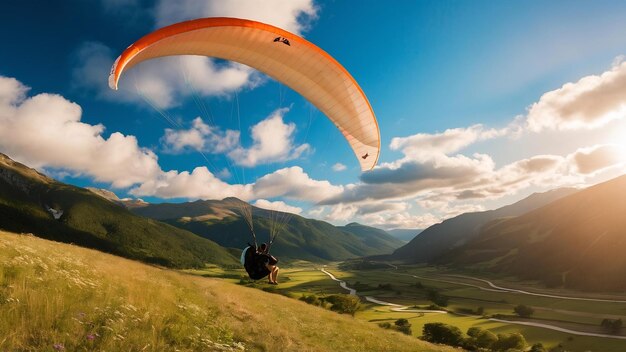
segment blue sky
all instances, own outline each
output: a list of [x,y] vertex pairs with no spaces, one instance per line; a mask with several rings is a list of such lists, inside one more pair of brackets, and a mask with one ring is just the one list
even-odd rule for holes
[[[0,151],[69,183],[112,189],[121,197],[138,197],[154,202],[238,196],[260,205],[295,211],[303,215],[342,224],[353,220],[387,228],[424,226],[461,212],[488,209],[516,201],[531,193],[558,187],[589,185],[624,173],[624,158],[626,87],[622,85],[626,70],[621,57],[626,51],[626,4],[613,1],[429,1],[363,2],[295,0],[251,1],[164,1],[117,0],[113,1],[11,2],[0,5],[0,40],[4,48],[0,68]],[[379,168],[362,175],[350,147],[329,120],[294,91],[254,71],[222,61],[161,60],[134,68],[127,81],[132,83],[115,93],[106,87],[107,74],[114,58],[129,44],[162,25],[196,17],[242,17],[269,23],[299,33],[331,54],[355,77],[370,100],[380,125],[382,146]],[[177,148],[165,138],[194,130],[193,120],[200,116],[196,131],[211,125],[222,144],[227,130],[241,132],[231,148],[239,148],[251,165],[241,167],[226,151],[210,152],[204,147]],[[283,150],[273,156],[255,152],[254,125],[261,135],[269,122],[282,129]],[[206,111],[194,104],[194,93],[210,110],[214,124],[209,123]],[[212,77],[198,84],[184,84],[185,76]],[[161,107],[153,109],[142,94]],[[194,149],[204,149],[208,162]],[[202,134],[204,144],[213,135]],[[160,113],[176,121],[170,124]]]

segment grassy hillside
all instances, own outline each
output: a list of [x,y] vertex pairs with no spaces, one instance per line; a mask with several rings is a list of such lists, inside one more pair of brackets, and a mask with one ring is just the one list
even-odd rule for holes
[[394,252],[390,259],[406,261],[412,263],[422,263],[431,261],[451,250],[460,246],[477,236],[481,228],[489,222],[500,218],[520,215],[568,195],[575,193],[575,189],[559,189],[547,192],[534,194],[513,204],[494,210],[479,212],[465,213],[427,228],[407,244]]
[[449,253],[443,260],[461,265],[471,264],[533,279],[539,279],[550,285],[590,290],[626,290],[626,255],[626,175],[586,189],[518,217],[491,223],[471,242],[455,251]]
[[[375,233],[359,236],[322,221],[292,215],[284,229],[277,237],[271,252],[280,257],[316,261],[340,260],[356,257],[388,253],[401,244],[381,230],[377,239]],[[250,231],[240,215],[238,203],[243,202],[235,198],[227,198],[223,200],[207,200],[175,204],[167,203],[150,205],[132,209],[137,214],[166,222],[209,239],[225,247],[241,248],[251,240]],[[252,207],[254,228],[260,243],[268,240],[273,217],[278,216],[264,209]]]
[[237,263],[237,259],[217,244],[180,229],[161,222],[135,215],[123,207],[88,190],[61,183],[45,176],[0,154],[0,229],[16,232],[29,232],[45,238],[81,245],[130,258],[172,267],[199,267],[208,262],[225,265]]
[[223,280],[198,277],[158,268],[80,247],[0,231],[0,350],[14,351],[95,350],[122,351],[236,351],[240,350],[253,351],[452,351],[447,348],[430,345],[413,337],[374,327],[369,323],[306,304],[297,300],[229,283]]

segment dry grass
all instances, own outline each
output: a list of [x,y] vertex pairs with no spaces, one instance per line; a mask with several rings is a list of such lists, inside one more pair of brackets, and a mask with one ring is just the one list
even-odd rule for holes
[[157,268],[79,247],[43,240],[35,237],[0,232],[0,347],[1,351],[52,351],[56,350],[79,351],[190,351],[235,350],[290,351],[445,351],[451,349],[431,345],[401,334],[373,327],[369,324],[288,298],[236,285],[217,279],[203,278]]

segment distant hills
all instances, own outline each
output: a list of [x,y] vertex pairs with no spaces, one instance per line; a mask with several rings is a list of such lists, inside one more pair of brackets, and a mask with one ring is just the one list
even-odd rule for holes
[[[313,261],[328,261],[388,253],[401,246],[402,242],[397,240],[382,230],[358,224],[352,224],[342,227],[336,227],[326,222],[278,212],[252,207],[254,227],[259,242],[267,242],[274,218],[290,218],[278,235],[272,247],[272,253],[280,257]],[[240,248],[252,240],[250,232],[240,213],[240,200],[236,198],[227,198],[223,200],[201,200],[193,202],[152,204],[131,209],[135,214],[163,221],[214,241],[222,246]]]
[[576,189],[564,188],[542,193],[536,193],[513,204],[493,210],[479,212],[465,213],[431,226],[423,231],[404,246],[399,248],[391,255],[389,259],[405,261],[413,263],[424,263],[432,261],[450,251],[461,246],[479,235],[481,228],[492,220],[508,217],[518,216],[576,192]]
[[[241,204],[247,204],[236,198],[227,198],[223,200],[207,200],[174,204],[151,204],[138,200],[120,199],[111,191],[93,188],[85,189],[61,183],[10,159],[7,155],[0,154],[0,229],[16,232],[29,232],[41,237],[97,249],[129,258],[171,267],[197,267],[209,263],[224,265],[238,265],[237,251],[252,240],[248,227],[240,214]],[[354,223],[343,227],[336,227],[323,221],[308,219],[295,215],[252,207],[254,226],[259,242],[266,242],[269,238],[270,229],[276,225],[275,218],[290,218],[272,246],[272,253],[284,259],[299,259],[313,261],[330,261],[389,253],[403,244],[382,230]]]
[[385,231],[390,234],[392,236],[406,243],[410,241],[418,235],[424,230],[422,229],[394,229],[390,230]]
[[226,249],[209,240],[199,237],[192,233],[161,222],[135,215],[111,199],[111,194],[101,192],[97,194],[85,189],[58,182],[38,172],[12,160],[4,154],[0,154],[0,228],[9,231],[35,234],[40,237],[96,249],[129,258],[171,267],[198,267],[210,262],[222,265],[237,264],[238,260]]
[[472,266],[519,276],[523,278],[538,279],[549,285],[589,290],[625,290],[626,284],[626,175],[588,188],[554,201],[542,207],[513,218],[492,221],[466,243],[438,258],[437,262],[461,266]]
[[381,253],[388,253],[396,249],[404,244],[402,241],[391,235],[386,231],[354,222],[348,224],[345,226],[338,226],[337,228],[343,231],[351,233],[355,235],[370,246],[378,248]]

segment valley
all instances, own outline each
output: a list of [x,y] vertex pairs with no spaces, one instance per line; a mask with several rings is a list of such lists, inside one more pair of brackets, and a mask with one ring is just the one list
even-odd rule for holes
[[[463,272],[420,265],[392,265],[380,263],[376,268],[361,270],[347,267],[345,262],[322,265],[300,262],[283,269],[278,288],[269,288],[261,281],[252,286],[295,298],[313,294],[321,297],[325,295],[355,293],[361,297],[361,309],[355,314],[355,318],[370,322],[373,326],[387,322],[392,324],[399,319],[406,319],[411,323],[412,336],[421,337],[423,326],[428,323],[439,322],[459,327],[464,332],[474,326],[497,334],[522,333],[529,345],[540,343],[549,348],[559,348],[564,351],[623,351],[626,347],[626,331],[622,328],[619,333],[610,333],[600,326],[603,319],[626,319],[626,294],[592,293],[561,289],[548,289],[537,282],[516,280],[491,274],[476,279]],[[214,269],[193,272],[201,275],[228,278],[234,282],[239,282],[236,272]],[[446,307],[435,307],[428,295],[428,290],[434,290],[448,299]],[[522,318],[515,315],[512,309],[521,304],[533,307],[534,313],[530,318]],[[482,310],[482,314],[477,313],[478,308]]]

